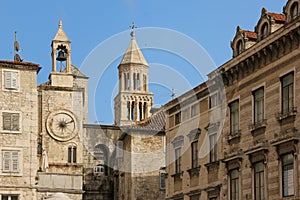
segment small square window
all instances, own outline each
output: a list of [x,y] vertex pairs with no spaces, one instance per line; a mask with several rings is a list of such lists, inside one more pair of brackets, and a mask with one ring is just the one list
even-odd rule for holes
[[3,130],[6,131],[20,131],[20,114],[18,113],[3,112],[2,114],[3,120]]
[[4,88],[8,90],[18,90],[19,86],[19,73],[14,71],[4,71]]
[[19,172],[19,151],[15,151],[5,150],[6,151],[2,151],[2,172],[6,173],[7,172]]
[[175,115],[175,125],[177,125],[181,123],[181,112],[180,112],[176,114]]
[[198,103],[191,106],[191,117],[198,115],[200,112],[200,106]]
[[212,94],[209,98],[209,108],[213,108],[217,106],[220,102],[219,98],[219,94],[217,93]]

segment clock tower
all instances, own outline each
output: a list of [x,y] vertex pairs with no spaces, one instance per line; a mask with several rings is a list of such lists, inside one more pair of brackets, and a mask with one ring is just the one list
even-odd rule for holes
[[73,199],[82,199],[83,167],[83,145],[80,140],[83,133],[83,124],[88,123],[87,104],[88,100],[87,89],[88,78],[73,65],[71,61],[71,43],[62,27],[62,22],[60,20],[57,33],[51,43],[52,51],[51,55],[52,59],[52,65],[51,72],[49,76],[49,81],[43,84],[38,87],[39,95],[39,129],[40,134],[39,143],[41,155],[40,156],[40,168],[38,186],[39,195],[42,196],[48,194],[61,192]]

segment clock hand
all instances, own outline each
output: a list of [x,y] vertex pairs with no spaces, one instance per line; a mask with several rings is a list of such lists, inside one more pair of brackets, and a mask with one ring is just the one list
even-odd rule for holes
[[71,120],[71,121],[64,123],[67,124],[74,122],[74,120]]

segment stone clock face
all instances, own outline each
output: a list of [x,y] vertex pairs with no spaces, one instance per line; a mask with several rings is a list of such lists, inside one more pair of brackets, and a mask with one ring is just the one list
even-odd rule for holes
[[73,138],[77,133],[77,126],[76,119],[73,114],[69,111],[65,110],[59,110],[61,111],[57,111],[53,112],[48,116],[46,125],[48,133],[55,139],[61,141],[67,141]]

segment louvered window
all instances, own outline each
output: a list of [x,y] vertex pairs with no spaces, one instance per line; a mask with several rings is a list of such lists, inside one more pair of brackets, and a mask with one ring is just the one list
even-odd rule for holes
[[19,86],[19,76],[18,72],[8,71],[4,71],[4,85],[5,89],[14,90],[18,90]]
[[13,113],[3,112],[3,130],[6,131],[20,131],[20,127],[19,123],[20,119],[20,114],[18,113]]
[[2,151],[2,172],[19,172],[19,151]]

